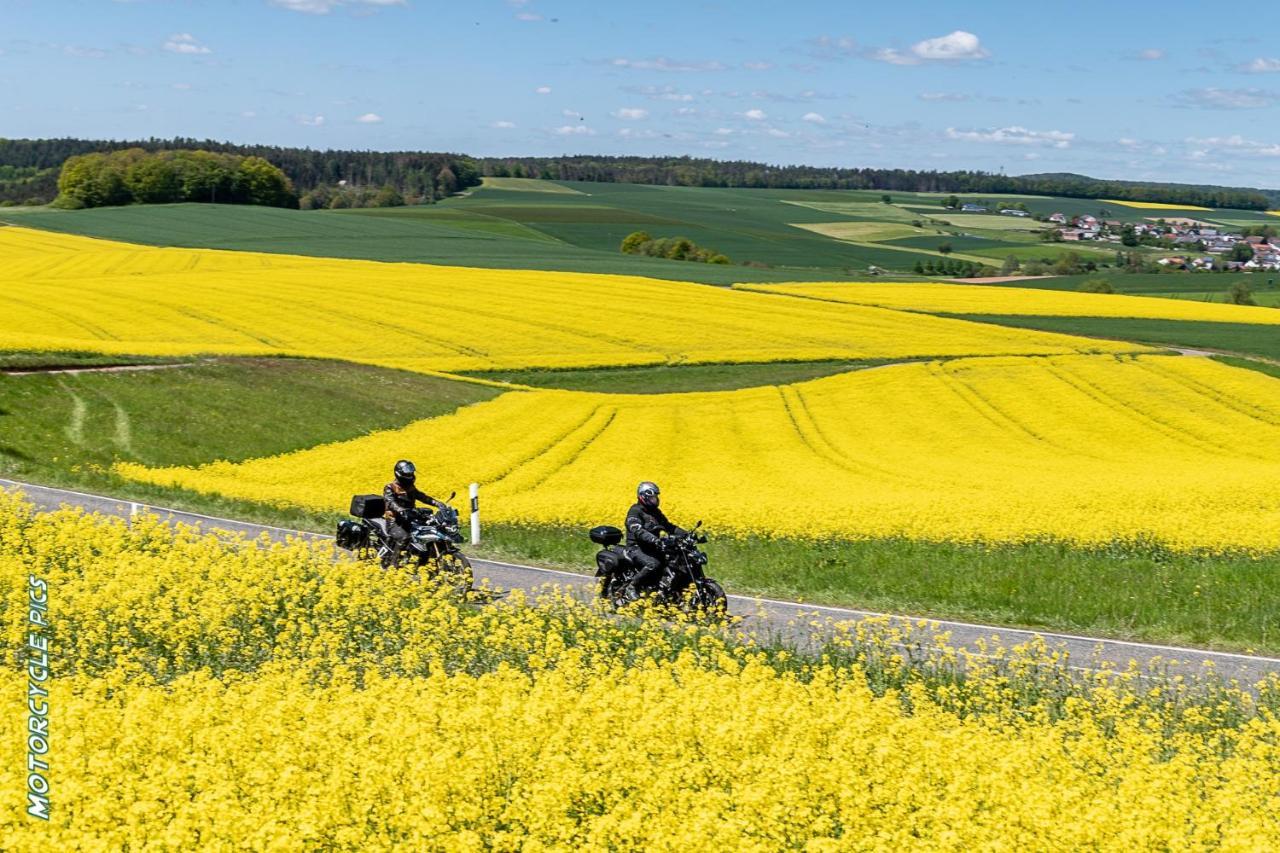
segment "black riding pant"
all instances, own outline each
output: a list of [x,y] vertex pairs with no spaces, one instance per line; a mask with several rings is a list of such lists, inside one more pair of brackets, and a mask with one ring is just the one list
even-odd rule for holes
[[389,520],[387,524],[387,530],[390,541],[390,545],[393,551],[393,560],[398,563],[401,553],[405,550],[409,543],[410,539],[410,531],[406,526],[395,520]]
[[628,555],[638,569],[632,580],[632,584],[637,587],[642,587],[653,583],[661,578],[665,569],[665,559],[660,550],[650,546],[639,545],[630,547]]

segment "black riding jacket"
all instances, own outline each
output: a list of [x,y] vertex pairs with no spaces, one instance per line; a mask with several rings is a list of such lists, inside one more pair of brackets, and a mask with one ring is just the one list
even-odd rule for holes
[[678,535],[684,534],[684,530],[671,522],[658,507],[647,507],[637,502],[628,511],[625,522],[626,546],[642,546],[658,547],[660,542],[659,532]]
[[418,489],[414,485],[404,486],[397,481],[393,481],[385,486],[383,494],[386,510],[384,516],[389,521],[404,523],[406,513],[415,508],[417,500],[437,508],[440,504],[437,500]]

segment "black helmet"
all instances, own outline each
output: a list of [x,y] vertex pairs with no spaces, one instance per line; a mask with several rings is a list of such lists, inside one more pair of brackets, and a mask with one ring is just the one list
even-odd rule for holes
[[639,484],[637,488],[637,498],[640,504],[647,507],[658,508],[660,501],[659,495],[660,491],[656,483],[645,481]]
[[416,470],[414,464],[408,460],[399,460],[394,467],[394,473],[395,479],[403,485],[414,484],[416,477]]

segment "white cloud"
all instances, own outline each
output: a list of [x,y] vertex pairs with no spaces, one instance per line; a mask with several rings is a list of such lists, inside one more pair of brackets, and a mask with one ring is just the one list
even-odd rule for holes
[[989,58],[989,52],[981,45],[979,37],[966,31],[957,30],[947,35],[921,41],[912,47],[912,53],[923,60],[936,61],[965,61]]
[[650,60],[636,60],[620,57],[607,61],[610,65],[620,68],[672,72],[692,72],[723,71],[727,66],[717,61],[680,61],[662,57]]
[[185,91],[192,89],[192,85],[188,83],[173,83],[171,86],[174,90]]
[[715,129],[714,134],[720,136],[728,136],[734,133],[734,129],[723,127]]
[[756,121],[766,120],[767,114],[761,109],[756,108],[745,111],[742,115],[749,120]]
[[538,22],[544,20],[542,15],[534,12],[520,12],[515,15],[517,20],[528,22]]
[[582,117],[582,113],[572,110],[566,108],[562,110],[562,115],[567,118],[572,118],[581,119]]
[[517,126],[514,122],[503,120],[492,122],[491,127],[497,129],[515,129]]
[[954,128],[946,128],[946,138],[962,141],[1002,144],[1044,146],[1062,149],[1069,148],[1075,137],[1074,133],[1056,130],[1040,131],[1031,130],[1020,126],[1011,126],[987,130],[960,131]]
[[790,134],[788,132],[775,128],[769,128],[766,132],[769,136],[777,138],[789,138]]
[[369,112],[360,116],[356,120],[358,123],[369,124],[383,123],[383,118],[377,114]]
[[769,70],[774,67],[773,63],[765,61],[746,61],[742,63],[742,67],[747,70],[760,71]]
[[897,65],[917,65],[927,62],[946,62],[950,63],[981,60],[990,57],[990,52],[983,47],[978,36],[964,30],[956,30],[949,34],[919,41],[906,52],[891,48],[872,49],[865,53],[868,58]]
[[241,117],[246,118],[255,118],[258,114],[254,111],[250,110],[246,110],[241,112]]
[[166,51],[180,54],[195,55],[212,53],[211,49],[201,44],[195,37],[188,33],[172,34],[162,47]]
[[1240,70],[1250,73],[1280,73],[1280,58],[1266,58],[1260,57],[1240,66]]
[[[1247,138],[1237,134],[1225,137],[1189,138],[1187,142],[1205,149],[1226,149],[1235,154],[1264,157],[1280,157],[1280,142],[1268,143]],[[1199,151],[1198,154],[1205,154],[1205,151]]]
[[344,5],[350,5],[378,7],[401,6],[408,6],[407,0],[270,0],[270,4],[290,11],[320,15],[327,14],[335,8]]
[[818,124],[825,124],[827,121],[824,116],[816,112],[807,112],[802,118],[803,121]]
[[1177,97],[1183,105],[1208,109],[1253,109],[1267,107],[1280,102],[1280,96],[1277,92],[1255,88],[1237,89],[1222,89],[1214,87],[1185,90]]
[[621,108],[611,113],[615,117],[624,120],[642,120],[647,118],[649,114],[648,110],[637,108]]
[[557,128],[553,131],[558,135],[566,136],[575,135],[595,135],[596,131],[584,125],[581,124],[577,125],[565,125]]
[[551,86],[547,86],[543,85],[545,86],[540,86],[535,89],[535,93],[542,95],[549,95],[552,91]]
[[1156,61],[1164,59],[1166,55],[1164,49],[1154,48],[1148,48],[1140,51],[1137,55],[1137,59],[1145,61]]
[[659,86],[629,86],[623,87],[623,91],[636,95],[640,95],[652,100],[661,100],[683,102],[691,102],[695,97],[691,94],[681,92],[673,86]]
[[108,55],[108,51],[100,48],[67,45],[63,47],[63,52],[68,55],[80,58],[100,59],[104,58]]
[[658,133],[646,128],[623,127],[616,132],[619,137],[630,139],[648,139],[657,137]]
[[300,115],[296,117],[297,123],[307,126],[316,127],[323,126],[325,122],[325,117],[322,115],[307,116],[309,115]]
[[692,116],[697,115],[700,111],[696,108],[690,107],[680,107],[674,110],[674,114],[681,116]]
[[930,102],[966,102],[972,100],[972,96],[962,93],[940,92],[924,92],[917,96],[919,100]]
[[808,54],[821,59],[833,59],[838,57],[855,55],[857,51],[857,42],[848,36],[834,37],[825,35],[808,40]]

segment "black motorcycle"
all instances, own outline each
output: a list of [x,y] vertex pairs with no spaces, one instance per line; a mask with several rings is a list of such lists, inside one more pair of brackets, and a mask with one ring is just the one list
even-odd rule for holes
[[[698,546],[706,542],[706,536],[697,532],[701,525],[701,520],[692,530],[680,535],[665,536],[661,539],[666,564],[663,570],[673,575],[669,593],[663,598],[657,580],[658,576],[637,591],[641,596],[651,596],[662,604],[677,607],[688,615],[719,618],[727,615],[727,596],[721,585],[703,572],[708,557]],[[639,568],[630,556],[629,549],[620,545],[623,535],[619,528],[605,525],[589,530],[591,540],[602,547],[596,556],[599,595],[616,608],[630,603],[629,586]]]
[[[472,568],[468,559],[457,547],[463,540],[459,527],[458,510],[447,505],[457,492],[451,494],[444,507],[438,508],[433,512],[424,508],[411,509],[408,515],[409,539],[404,547],[400,562],[425,569],[429,577],[451,577],[451,585],[463,592],[470,590],[473,582]],[[355,495],[352,500],[349,513],[359,521],[342,520],[337,524],[336,543],[340,548],[354,552],[362,559],[377,558],[383,569],[390,569],[394,563],[396,544],[389,534],[389,522],[384,516],[386,505],[384,499],[377,495]]]

